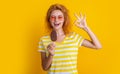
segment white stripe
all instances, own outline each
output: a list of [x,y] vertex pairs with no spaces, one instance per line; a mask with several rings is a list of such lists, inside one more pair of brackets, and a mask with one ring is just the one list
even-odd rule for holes
[[69,38],[73,38],[73,37],[75,34],[75,32],[73,32],[73,35]]
[[77,35],[79,34],[75,35],[75,38],[71,40],[66,40],[65,43],[69,42],[73,42],[76,41],[79,35]]
[[67,65],[71,64],[69,65],[73,64],[77,64],[77,61],[73,61],[71,62],[64,62],[60,63],[56,64],[58,63],[53,63],[52,66],[57,66],[63,65]]
[[38,52],[45,52],[45,50],[38,50]]
[[[80,47],[82,43],[84,39],[83,39],[79,45]],[[81,40],[80,38],[79,41]],[[82,38],[82,37],[81,36],[81,38]]]
[[39,43],[40,44],[42,44],[41,40]]
[[77,46],[77,44],[66,44],[62,45],[56,46],[58,48],[66,46]]
[[54,58],[54,61],[58,61],[65,60],[72,60],[77,59],[77,55],[76,57],[72,57],[66,58]]
[[44,36],[41,38],[49,38],[49,36]]
[[52,40],[46,39],[48,40],[43,40],[43,42],[50,42]]
[[55,52],[60,52],[72,50],[78,50],[78,48],[63,48],[60,50],[55,50]]
[[50,68],[50,70],[67,70],[72,69],[77,67],[75,66],[65,67],[64,65],[64,67],[54,68]]
[[[79,43],[82,37],[80,37],[76,43],[77,44]],[[78,46],[79,46],[80,45],[78,45]]]
[[79,53],[77,52],[68,52],[70,53],[62,54],[55,54],[55,56],[64,56],[67,55],[65,56],[70,55],[77,55]]
[[38,46],[38,48],[44,48],[44,46]]

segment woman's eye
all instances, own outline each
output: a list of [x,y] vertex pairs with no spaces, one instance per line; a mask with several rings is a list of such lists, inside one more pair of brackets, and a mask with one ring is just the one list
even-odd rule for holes
[[59,16],[58,19],[63,19],[63,17],[61,16]]
[[55,20],[55,17],[53,16],[52,15],[50,19],[53,21]]

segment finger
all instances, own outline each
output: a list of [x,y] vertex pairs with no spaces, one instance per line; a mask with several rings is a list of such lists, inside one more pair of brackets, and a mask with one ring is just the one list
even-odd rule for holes
[[76,23],[76,26],[79,27],[79,24]]
[[47,47],[47,50],[50,46],[49,44]]
[[77,24],[75,25],[79,28],[80,27],[79,24]]
[[76,19],[73,24],[76,25],[76,21],[77,23]]
[[75,21],[74,24],[77,25],[77,21]]
[[50,47],[48,47],[47,50],[50,50]]
[[55,48],[55,45],[51,45],[50,47]]
[[85,13],[83,19],[87,20],[86,19],[86,15]]
[[51,43],[50,47],[54,47],[55,48],[56,47],[55,43]]
[[54,47],[49,47],[48,50],[54,50]]
[[74,15],[79,21],[80,17],[75,13],[74,14]]
[[52,45],[55,46],[56,46],[55,42],[52,42]]
[[51,50],[54,50],[55,47],[54,48],[52,45]]
[[76,21],[75,24],[78,28],[80,23]]
[[52,45],[50,44],[46,47],[49,49],[50,49]]
[[49,44],[50,48],[53,44],[51,43]]
[[55,43],[50,43],[47,48],[49,49],[54,48],[55,48],[56,44],[55,46]]
[[83,18],[82,13],[81,11],[80,13],[80,18],[82,19]]

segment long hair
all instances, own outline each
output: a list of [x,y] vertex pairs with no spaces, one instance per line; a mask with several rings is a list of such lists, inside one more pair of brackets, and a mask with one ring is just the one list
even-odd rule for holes
[[63,25],[63,29],[66,35],[70,33],[71,31],[70,27],[71,28],[70,22],[70,18],[68,14],[68,9],[64,6],[60,4],[53,4],[55,5],[51,5],[47,12],[46,19],[47,24],[50,29],[52,29],[52,25],[50,23],[50,18],[52,11],[56,10],[60,10],[63,14],[64,16],[64,20],[65,18]]

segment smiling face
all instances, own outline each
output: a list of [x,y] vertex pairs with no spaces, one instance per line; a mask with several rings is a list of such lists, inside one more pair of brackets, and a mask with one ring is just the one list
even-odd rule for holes
[[50,16],[50,23],[54,30],[55,29],[56,30],[61,29],[64,23],[64,17],[63,13],[59,10],[56,10],[52,11],[52,12]]

